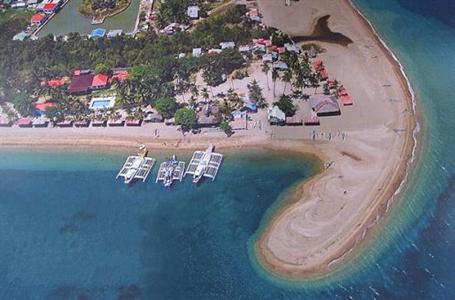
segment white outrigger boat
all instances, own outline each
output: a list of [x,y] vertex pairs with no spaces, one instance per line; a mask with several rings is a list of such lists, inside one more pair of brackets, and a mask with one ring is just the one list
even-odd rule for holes
[[147,178],[150,172],[153,167],[156,160],[153,158],[146,157],[147,151],[145,147],[141,146],[140,150],[143,151],[136,156],[129,156],[118,174],[116,178],[120,177],[124,177],[124,183],[129,184],[135,179],[141,179],[144,183]]
[[223,155],[218,153],[213,152],[213,146],[212,144],[204,151],[195,151],[186,171],[185,175],[188,174],[193,175],[193,183],[199,183],[203,177],[211,178],[213,182],[215,179],[223,159]]
[[161,163],[158,173],[156,181],[157,182],[162,180],[165,187],[170,187],[175,179],[176,180],[182,181],[185,169],[185,162],[181,161],[178,161],[175,155],[173,155],[172,158],[165,162]]

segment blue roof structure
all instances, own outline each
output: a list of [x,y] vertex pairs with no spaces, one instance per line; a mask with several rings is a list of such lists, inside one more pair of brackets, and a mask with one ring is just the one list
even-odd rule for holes
[[106,30],[102,28],[97,28],[93,30],[90,35],[91,38],[103,38],[106,34]]
[[257,112],[257,106],[256,104],[252,102],[247,100],[248,101],[244,101],[244,105],[242,109],[243,110],[247,110],[251,112]]

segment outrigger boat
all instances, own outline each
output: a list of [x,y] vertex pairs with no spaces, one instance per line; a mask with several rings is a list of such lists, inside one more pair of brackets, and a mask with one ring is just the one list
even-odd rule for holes
[[170,187],[175,179],[176,180],[182,181],[183,176],[185,168],[185,162],[181,161],[178,161],[175,155],[173,155],[168,161],[161,163],[158,173],[156,181],[157,182],[162,180],[165,187]]
[[120,177],[124,177],[124,183],[129,184],[135,179],[141,179],[144,183],[153,167],[156,160],[153,158],[146,157],[148,152],[145,146],[141,146],[140,151],[137,156],[129,156],[118,174],[116,178]]
[[210,178],[214,181],[218,172],[220,166],[222,162],[223,155],[218,153],[213,152],[213,146],[212,144],[204,151],[195,151],[186,171],[185,175],[188,174],[193,175],[193,183],[199,183],[202,178],[205,177]]

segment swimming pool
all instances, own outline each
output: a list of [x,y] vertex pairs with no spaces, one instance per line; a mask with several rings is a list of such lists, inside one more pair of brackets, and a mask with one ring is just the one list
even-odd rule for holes
[[114,107],[115,103],[115,99],[114,97],[111,97],[107,98],[93,98],[90,103],[89,108],[95,110],[110,108]]

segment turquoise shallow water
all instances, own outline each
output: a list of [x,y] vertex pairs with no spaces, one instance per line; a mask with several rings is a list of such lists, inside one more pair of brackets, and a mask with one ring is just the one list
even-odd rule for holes
[[165,192],[154,184],[140,184],[129,189],[112,180],[123,156],[75,153],[14,152],[7,156],[0,151],[0,255],[0,299],[7,299],[142,299],[426,299],[455,299],[455,265],[453,261],[455,250],[455,134],[453,83],[455,78],[455,31],[453,22],[454,8],[449,0],[426,1],[422,0],[355,0],[357,4],[369,18],[403,63],[416,91],[425,121],[423,149],[418,167],[411,177],[402,200],[375,234],[371,242],[351,264],[327,278],[309,282],[285,282],[269,275],[250,260],[251,246],[261,222],[280,195],[280,190],[289,188],[299,179],[310,175],[312,168],[310,162],[294,157],[279,158],[265,153],[256,159],[248,155],[229,156],[216,184],[205,184],[197,188],[187,181],[171,192]]
[[127,188],[121,180],[115,181],[115,176],[124,159],[125,155],[84,152],[64,153],[52,151],[4,151],[0,151],[0,235],[3,241],[0,245],[0,254],[3,258],[0,262],[0,299],[114,299],[123,295],[135,295],[144,299],[175,299],[262,298],[263,289],[278,298],[282,290],[260,277],[250,262],[248,254],[248,245],[263,216],[282,191],[315,172],[314,162],[292,155],[283,157],[260,150],[255,154],[227,155],[216,183],[206,182],[199,186],[194,186],[189,178],[170,191],[154,183],[154,179]]

